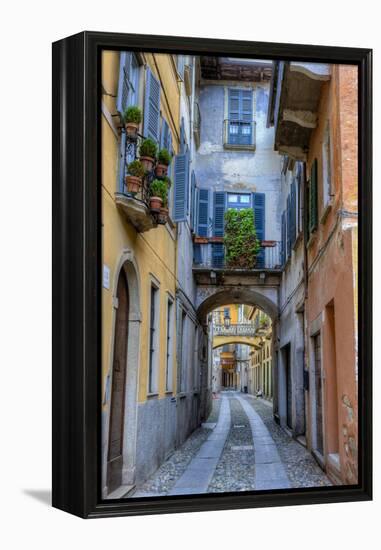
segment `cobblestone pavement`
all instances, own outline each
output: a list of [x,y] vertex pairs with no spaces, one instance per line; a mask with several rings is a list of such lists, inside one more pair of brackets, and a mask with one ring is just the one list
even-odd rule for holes
[[241,397],[249,403],[260,416],[276,445],[292,487],[296,488],[307,487],[328,486],[332,484],[328,478],[318,465],[310,453],[299,443],[287,435],[273,420],[273,415],[272,406],[260,398],[255,398],[241,394]]
[[[182,446],[172,454],[154,474],[143,484],[135,489],[128,497],[161,496],[178,493],[175,486],[188,469],[188,473],[203,452],[207,440],[213,433],[213,429],[220,416],[222,396],[229,405],[231,422],[224,446],[208,486],[203,489],[210,493],[247,491],[262,488],[267,488],[266,484],[257,487],[259,469],[263,464],[257,465],[258,471],[256,479],[256,455],[258,461],[258,441],[256,448],[253,439],[253,433],[249,419],[252,415],[247,408],[248,403],[259,416],[265,433],[262,440],[276,449],[283,469],[286,473],[291,487],[307,487],[331,485],[329,480],[306,449],[290,437],[274,422],[272,408],[266,401],[233,391],[220,393],[220,398],[214,399],[212,411],[205,425],[194,431]],[[246,403],[240,404],[243,399]],[[244,406],[249,415],[245,413]]]
[[254,489],[255,470],[254,455],[254,450],[251,430],[247,416],[238,400],[234,396],[233,392],[230,397],[228,392],[226,392],[230,403],[231,419],[231,425],[229,434],[226,441],[224,450],[216,468],[214,475],[209,485],[207,492],[213,492],[246,491]]

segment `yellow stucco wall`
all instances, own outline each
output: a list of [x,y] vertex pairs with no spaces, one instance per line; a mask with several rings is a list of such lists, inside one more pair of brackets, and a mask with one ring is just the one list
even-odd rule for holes
[[[147,399],[148,384],[149,310],[151,275],[159,282],[159,374],[158,389],[159,397],[164,395],[165,390],[167,306],[168,292],[174,299],[176,290],[176,227],[161,226],[144,233],[137,233],[134,227],[130,225],[123,214],[116,208],[114,194],[117,188],[119,139],[112,126],[111,119],[117,124],[117,117],[110,119],[110,115],[115,114],[115,97],[117,93],[119,69],[119,52],[106,51],[103,55],[102,66],[102,84],[107,95],[103,95],[104,111],[102,115],[102,187],[103,263],[110,268],[110,289],[102,289],[102,353],[103,385],[112,366],[113,322],[114,315],[113,298],[116,292],[116,271],[123,250],[133,250],[139,273],[141,321],[140,338],[140,362],[138,388],[138,401],[141,402]],[[140,58],[144,65],[146,62],[161,83],[161,113],[171,127],[174,152],[178,152],[179,116],[179,89],[175,71],[170,56],[149,54]],[[173,326],[172,336],[173,378],[172,390],[176,392],[176,352],[175,331]],[[145,70],[141,68],[139,103],[143,108]]]

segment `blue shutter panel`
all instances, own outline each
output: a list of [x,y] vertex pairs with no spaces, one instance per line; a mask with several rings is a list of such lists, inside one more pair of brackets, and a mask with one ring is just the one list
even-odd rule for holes
[[291,199],[290,195],[288,195],[287,200],[287,249],[287,259],[290,257],[291,253]]
[[[253,199],[254,221],[257,237],[259,241],[265,240],[265,193],[253,193]],[[258,252],[256,266],[259,267],[265,267],[265,251],[262,247],[259,253]]]
[[191,230],[194,230],[195,226],[195,206],[196,186],[196,180],[194,171],[192,169],[191,178],[191,195],[190,216],[190,224]]
[[144,102],[144,124],[143,133],[145,137],[149,137],[158,143],[159,142],[160,110],[160,83],[154,76],[149,68],[147,68],[146,77],[145,104]]
[[174,222],[186,221],[187,213],[187,200],[188,192],[189,170],[189,161],[188,154],[180,154],[175,157],[174,169],[175,173],[174,178],[175,179],[174,186],[174,195],[173,216]]
[[281,261],[282,267],[285,263],[286,259],[286,215],[285,211],[282,212],[281,231]]
[[229,144],[238,145],[251,145],[252,121],[252,90],[246,90],[230,88],[228,92],[229,124]]
[[295,242],[296,238],[296,183],[294,179],[291,185],[291,215],[290,230],[290,234],[291,246],[293,246]]
[[207,237],[208,235],[209,206],[209,189],[198,189],[198,204],[197,227],[197,235],[200,236]]
[[224,224],[225,202],[225,192],[214,192],[214,206],[213,229],[213,236],[220,237],[224,237]]
[[[214,192],[214,204],[213,227],[213,236],[220,237],[224,237],[224,224],[225,202],[225,192]],[[224,263],[224,245],[221,243],[212,243],[212,261],[214,267],[223,267]]]
[[127,106],[128,102],[128,91],[129,93],[128,75],[130,70],[131,62],[131,52],[121,52],[120,57],[118,88],[116,103],[116,108],[118,112],[122,115]]

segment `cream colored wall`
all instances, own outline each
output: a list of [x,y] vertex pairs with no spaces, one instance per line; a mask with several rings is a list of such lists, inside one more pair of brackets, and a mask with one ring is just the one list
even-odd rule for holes
[[[174,299],[176,291],[176,230],[163,225],[144,233],[138,233],[126,220],[123,214],[118,211],[115,204],[114,196],[117,186],[118,156],[119,143],[107,117],[104,113],[102,119],[102,212],[103,262],[110,268],[110,289],[102,289],[102,344],[102,369],[104,382],[112,366],[113,324],[114,313],[113,300],[116,290],[113,285],[116,284],[116,270],[122,252],[127,249],[132,250],[139,270],[141,317],[140,344],[140,363],[138,393],[138,402],[146,401],[148,385],[149,314],[150,284],[152,275],[160,284],[159,289],[160,300],[158,329],[159,333],[159,376],[158,389],[159,397],[164,396],[165,390],[167,306],[168,292]],[[174,151],[178,151],[178,115],[179,103],[178,86],[169,56],[154,56],[150,54],[144,58],[155,75],[160,77],[162,87],[161,106],[162,113],[171,127],[172,131]],[[103,95],[103,101],[110,114],[115,114],[115,99],[111,95],[116,96],[117,92],[119,68],[119,52],[104,52],[102,67],[102,84],[108,95]],[[176,391],[176,336],[174,325],[172,334],[173,380],[172,389]],[[144,83],[141,82],[139,96],[142,107]],[[169,116],[171,111],[173,119]]]

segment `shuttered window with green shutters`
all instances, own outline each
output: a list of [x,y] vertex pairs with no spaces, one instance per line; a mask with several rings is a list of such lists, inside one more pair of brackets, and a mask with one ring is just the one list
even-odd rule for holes
[[309,229],[310,233],[316,230],[318,225],[318,166],[317,159],[314,159],[311,169],[311,175],[309,189]]
[[173,220],[176,222],[186,221],[187,215],[187,203],[189,179],[189,157],[188,152],[184,154],[180,154],[175,157],[174,164],[174,183],[173,216]]
[[145,91],[144,114],[144,124],[143,133],[145,137],[150,137],[159,144],[160,109],[160,84],[148,67],[146,70],[146,86]]

